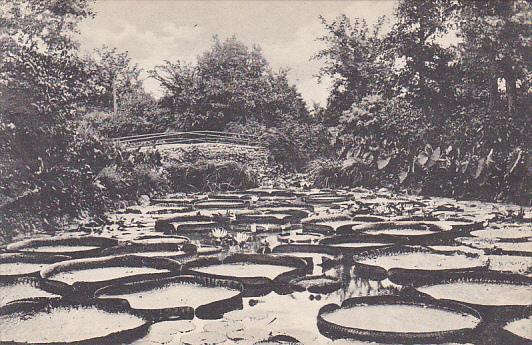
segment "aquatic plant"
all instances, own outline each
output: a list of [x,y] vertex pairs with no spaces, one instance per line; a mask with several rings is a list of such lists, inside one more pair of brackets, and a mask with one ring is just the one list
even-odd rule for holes
[[220,240],[223,238],[225,238],[227,235],[227,230],[226,230],[222,228],[216,228],[211,231],[211,234],[215,239]]
[[245,233],[239,232],[240,233],[236,233],[234,236],[235,241],[241,246],[246,242],[249,240],[249,235]]

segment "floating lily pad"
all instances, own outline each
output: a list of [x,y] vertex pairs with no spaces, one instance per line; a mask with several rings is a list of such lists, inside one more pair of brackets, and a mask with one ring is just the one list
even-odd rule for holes
[[404,284],[411,279],[425,279],[431,275],[443,272],[457,272],[479,270],[484,268],[487,264],[484,260],[477,256],[467,256],[463,254],[445,254],[435,252],[427,248],[417,247],[398,246],[368,251],[354,257],[355,265],[358,272],[364,273],[368,274],[376,279],[383,279],[387,276],[394,282],[400,284]]
[[488,305],[493,306],[516,305],[532,305],[532,285],[524,284],[515,284],[500,282],[464,281],[458,281],[419,287],[418,290],[431,296],[440,299],[448,299],[471,304]]
[[333,292],[341,288],[342,282],[338,278],[330,276],[322,275],[316,275],[314,276],[308,276],[297,278],[291,281],[290,285],[294,290],[299,291],[308,291],[312,293],[318,293],[325,294]]
[[315,195],[310,195],[304,198],[306,202],[310,203],[311,204],[328,204],[344,202],[348,201],[352,198],[351,197],[347,195],[325,194],[319,194]]
[[532,277],[532,256],[510,255],[486,255],[487,259],[489,263],[488,266],[490,270],[502,272],[506,272],[524,275]]
[[293,257],[285,256],[272,256],[257,254],[237,254],[226,257],[223,261],[215,258],[202,258],[194,261],[188,262],[183,266],[183,271],[188,274],[198,275],[207,278],[213,278],[235,280],[240,281],[244,287],[245,296],[261,295],[270,291],[274,288],[280,288],[286,286],[290,280],[298,276],[303,276],[308,268],[307,264],[304,260]]
[[133,243],[141,245],[162,244],[172,244],[179,245],[184,244],[190,242],[189,238],[182,236],[172,236],[150,235],[146,235],[135,238],[132,242]]
[[219,246],[201,245],[202,246],[197,247],[197,255],[207,256],[208,255],[218,254],[218,253],[222,252],[223,248],[224,247]]
[[212,275],[225,276],[233,276],[238,278],[253,277],[265,277],[272,280],[284,273],[291,271],[294,268],[287,266],[266,264],[248,263],[222,263],[218,265],[212,265],[204,267],[196,268],[193,270],[196,272],[204,273]]
[[5,279],[0,282],[0,307],[17,300],[35,298],[49,298],[60,297],[59,295],[51,293],[42,288],[43,283],[41,280],[34,278],[15,278],[11,279]]
[[339,229],[346,228],[350,229],[354,225],[359,223],[353,221],[349,216],[342,214],[338,214],[336,215],[318,216],[306,218],[302,220],[302,228],[304,232],[314,232],[327,234],[332,233],[336,233]]
[[279,234],[277,237],[280,242],[289,243],[316,243],[325,236],[319,233],[301,232],[287,232],[289,233]]
[[124,255],[129,254],[144,257],[165,257],[175,259],[185,258],[196,254],[196,246],[189,243],[182,244],[166,243],[157,243],[141,244],[134,243],[130,244],[122,245],[106,249],[101,251],[101,255],[105,256],[120,255]]
[[208,282],[193,276],[177,276],[163,279],[141,281],[124,284],[113,285],[97,290],[95,295],[100,298],[117,298],[126,299],[132,308],[141,310],[150,311],[154,318],[162,319],[179,318],[192,318],[195,310],[197,316],[201,318],[218,318],[225,312],[242,307],[241,285],[237,282],[224,280]]
[[529,318],[524,318],[515,320],[505,325],[504,329],[513,334],[523,339],[532,340],[532,316],[527,317]]
[[7,253],[3,254],[0,254],[0,277],[21,277],[28,276],[39,277],[39,271],[51,264],[70,259],[70,257],[61,255],[52,255],[36,253],[32,254],[26,253]]
[[351,338],[370,341],[397,342],[429,342],[433,340],[439,342],[471,337],[474,330],[481,323],[481,318],[474,309],[465,306],[458,303],[434,300],[429,298],[410,298],[394,296],[374,296],[348,299],[339,306],[335,304],[326,305],[320,309],[318,317],[318,327],[321,333],[330,338]]
[[447,237],[452,238],[452,231],[446,231],[442,228],[433,224],[430,224],[422,222],[404,222],[385,222],[371,223],[360,225],[356,225],[352,227],[353,231],[375,236],[379,236],[380,235],[401,238],[406,242],[413,244],[420,244],[428,241],[432,241],[437,238]]
[[56,299],[42,299],[12,303],[0,308],[0,323],[2,327],[0,334],[0,342],[32,344],[48,344],[85,342],[114,344],[126,342],[142,337],[147,331],[150,323],[145,317],[132,311],[124,301],[116,300],[100,301],[89,301],[77,303]]
[[521,239],[532,238],[532,228],[528,227],[506,227],[508,228],[496,229],[485,229],[473,231],[470,233],[472,236],[489,239]]
[[236,200],[207,200],[203,201],[199,201],[195,203],[194,202],[194,207],[200,209],[227,209],[242,208],[246,206],[246,203],[242,201]]
[[7,246],[7,250],[29,253],[39,253],[61,255],[66,255],[75,258],[85,257],[95,255],[102,249],[117,245],[117,241],[112,239],[103,237],[83,236],[79,237],[69,236],[64,236],[60,237],[54,237],[34,239],[22,241],[10,244]]
[[96,289],[112,284],[116,281],[125,282],[129,279],[144,278],[146,279],[158,277],[171,273],[179,273],[181,266],[178,262],[164,258],[159,258],[143,257],[131,255],[124,255],[122,256],[116,256],[86,259],[69,260],[48,266],[40,272],[41,277],[63,284],[63,290],[59,293],[67,293],[69,287],[73,289],[72,293],[92,294]]
[[277,213],[258,213],[260,214],[254,213],[256,214],[240,214],[236,215],[236,222],[240,224],[286,224],[293,220],[293,216],[289,214]]

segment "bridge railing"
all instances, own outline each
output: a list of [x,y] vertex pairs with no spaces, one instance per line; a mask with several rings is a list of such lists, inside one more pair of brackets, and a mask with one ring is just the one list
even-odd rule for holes
[[245,146],[262,147],[259,137],[249,134],[213,131],[190,131],[188,132],[168,132],[137,135],[115,138],[112,139],[113,141],[132,148],[136,147],[151,146],[174,144],[193,144],[210,143],[225,144]]

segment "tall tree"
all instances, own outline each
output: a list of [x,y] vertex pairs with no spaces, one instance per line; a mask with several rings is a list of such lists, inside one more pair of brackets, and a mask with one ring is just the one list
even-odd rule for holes
[[142,81],[140,77],[141,69],[131,61],[128,52],[121,52],[114,48],[105,46],[94,50],[93,53],[86,58],[86,64],[91,68],[91,72],[93,76],[93,82],[96,87],[94,101],[94,106],[113,110],[115,112],[124,107],[126,100],[139,93],[143,93],[142,85]]
[[285,70],[278,73],[272,72],[259,47],[255,46],[250,49],[233,37],[223,41],[216,38],[211,49],[198,57],[196,65],[188,65],[181,62],[167,62],[151,71],[151,76],[160,82],[165,91],[162,103],[183,115],[183,121],[186,128],[201,128],[220,129],[230,122],[246,123],[251,120],[270,122],[278,121],[282,115],[289,115],[293,117],[304,117],[308,115],[304,102],[299,94],[288,82]]
[[396,94],[403,96],[421,108],[425,116],[431,116],[433,121],[441,124],[442,119],[437,117],[445,108],[443,102],[452,100],[454,92],[451,80],[455,73],[453,62],[454,58],[452,50],[444,47],[439,43],[442,38],[449,33],[456,6],[452,0],[436,0],[432,1],[416,0],[400,0],[394,14],[396,22],[384,40],[388,57],[386,58],[395,65],[394,84]]
[[[2,57],[0,61],[0,108],[0,171],[0,196],[5,195],[15,200],[23,200],[21,209],[30,210],[31,216],[41,216],[49,222],[49,215],[63,211],[76,212],[76,207],[58,207],[60,202],[70,206],[70,201],[77,195],[74,191],[84,178],[90,180],[90,176],[77,168],[84,166],[83,159],[75,155],[76,132],[74,122],[80,106],[84,105],[92,89],[89,74],[77,55],[77,46],[73,38],[78,22],[92,15],[88,0],[61,1],[36,1],[2,0],[2,10],[0,20],[4,29],[0,33],[0,49]],[[43,202],[35,209],[29,205]],[[7,216],[2,209],[1,214]]]
[[324,65],[320,70],[318,81],[327,76],[333,80],[333,84],[328,100],[327,112],[335,118],[343,111],[349,109],[354,102],[358,102],[367,95],[384,91],[380,82],[386,73],[387,67],[380,58],[380,47],[381,43],[379,35],[383,22],[383,17],[371,30],[364,20],[355,19],[351,21],[346,15],[342,15],[328,23],[323,17],[319,17],[328,33],[318,39],[325,43],[325,47],[312,58],[324,61]]
[[[474,71],[479,66],[484,66],[484,77],[479,78],[481,83],[486,82],[489,99],[489,108],[493,109],[499,99],[498,80],[504,80],[507,110],[512,115],[515,111],[518,94],[527,94],[530,83],[530,56],[531,52],[530,41],[532,26],[529,20],[532,5],[527,0],[491,0],[489,1],[463,1],[459,3],[461,14],[459,25],[463,40],[461,47],[466,65]],[[477,86],[482,87],[482,83]]]

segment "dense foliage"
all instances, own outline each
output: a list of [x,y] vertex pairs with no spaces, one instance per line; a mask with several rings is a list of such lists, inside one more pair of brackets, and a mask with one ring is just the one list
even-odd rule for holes
[[363,22],[342,16],[329,23],[324,21],[328,34],[322,39],[328,46],[316,56],[326,62],[321,74],[335,79],[324,115],[334,132],[336,155],[329,160],[317,160],[308,167],[319,185],[383,185],[403,187],[429,194],[517,201],[527,203],[530,199],[530,147],[527,137],[531,127],[526,115],[529,107],[529,58],[530,25],[525,14],[530,12],[530,3],[521,0],[473,2],[448,0],[429,1],[400,1],[397,6],[393,26],[387,34],[380,34],[381,22],[371,29]]

